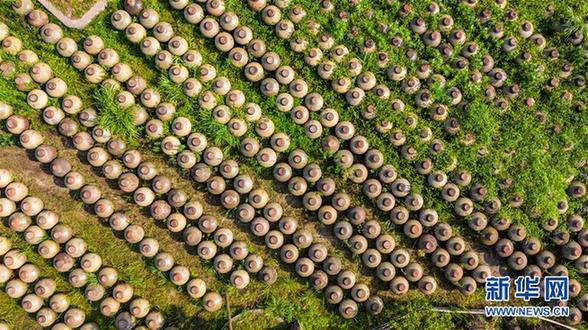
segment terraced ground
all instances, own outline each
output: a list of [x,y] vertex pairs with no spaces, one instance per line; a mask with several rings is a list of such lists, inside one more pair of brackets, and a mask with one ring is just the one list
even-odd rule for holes
[[[142,329],[227,329],[252,329],[284,328],[409,329],[551,328],[555,325],[531,318],[503,319],[439,311],[443,308],[473,310],[486,306],[484,284],[488,275],[570,275],[570,301],[571,315],[556,321],[578,328],[587,328],[588,296],[588,232],[584,219],[588,210],[588,126],[586,81],[588,52],[588,4],[575,1],[515,1],[497,0],[431,1],[229,0],[111,1],[108,8],[83,30],[65,28],[36,1],[19,0],[0,3],[0,182],[1,326],[16,329]],[[53,1],[78,17],[92,2]],[[512,298],[508,305],[530,304]],[[543,306],[543,298],[529,303]]]

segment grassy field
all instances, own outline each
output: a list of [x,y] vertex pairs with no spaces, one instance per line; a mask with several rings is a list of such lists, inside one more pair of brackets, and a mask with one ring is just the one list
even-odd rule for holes
[[[321,93],[327,105],[339,111],[342,120],[349,120],[397,169],[399,176],[411,179],[411,192],[423,195],[424,207],[437,209],[440,218],[468,240],[473,250],[487,256],[494,270],[508,271],[503,262],[494,259],[492,250],[478,244],[478,235],[469,229],[465,220],[454,216],[453,205],[439,198],[439,190],[429,187],[426,177],[417,173],[415,163],[429,157],[438,169],[450,173],[460,169],[472,172],[473,182],[486,185],[489,198],[498,197],[503,203],[499,216],[525,226],[529,236],[539,237],[548,249],[558,249],[542,226],[545,219],[556,218],[564,230],[568,214],[588,214],[588,198],[570,199],[566,191],[571,181],[587,182],[588,136],[587,93],[584,86],[575,86],[570,77],[548,92],[543,86],[547,78],[558,75],[562,64],[567,61],[575,68],[572,77],[588,77],[586,48],[569,44],[567,36],[580,28],[588,39],[588,4],[566,0],[557,2],[511,1],[508,6],[518,12],[518,21],[505,21],[500,10],[488,0],[480,0],[476,10],[469,9],[460,1],[439,1],[441,12],[451,14],[457,26],[480,45],[479,55],[469,60],[471,68],[480,63],[480,56],[489,52],[508,75],[506,85],[520,84],[520,97],[509,101],[509,110],[501,112],[483,97],[483,88],[490,80],[484,76],[483,84],[472,84],[466,71],[458,71],[409,30],[409,21],[423,16],[430,1],[409,1],[413,11],[404,18],[396,14],[402,2],[388,1],[335,1],[337,9],[349,13],[348,20],[340,20],[332,13],[322,13],[319,1],[293,0],[291,5],[299,5],[331,35],[362,61],[364,70],[374,72],[379,81],[388,81],[386,70],[378,67],[376,54],[363,51],[364,41],[374,40],[379,50],[390,53],[390,63],[402,63],[413,75],[418,66],[389,43],[390,36],[402,35],[405,46],[417,50],[421,59],[428,61],[433,71],[445,74],[447,86],[459,86],[470,105],[465,112],[452,107],[449,115],[461,122],[458,134],[448,134],[441,123],[430,118],[429,112],[414,105],[414,96],[405,94],[399,84],[390,85],[391,95],[407,103],[404,112],[392,111],[391,100],[382,101],[370,93],[361,106],[352,107],[318,76],[315,69],[305,64],[303,55],[291,52],[288,42],[279,38],[243,0],[225,0],[226,9],[238,13],[241,25],[247,25],[309,84],[309,89]],[[7,0],[0,3],[0,18],[23,43],[25,49],[34,50],[69,86],[68,93],[80,96],[86,106],[95,105],[101,112],[99,122],[140,150],[159,166],[177,187],[189,192],[190,196],[205,202],[206,213],[216,216],[268,264],[278,268],[278,281],[269,287],[254,279],[246,289],[236,290],[225,275],[216,274],[211,262],[204,262],[184,243],[132,202],[132,197],[118,190],[115,181],[105,179],[54,128],[43,123],[40,112],[27,106],[25,94],[15,89],[13,75],[0,78],[0,101],[13,105],[15,112],[30,119],[34,128],[43,132],[47,143],[58,147],[63,156],[115,203],[117,209],[125,210],[181,264],[189,267],[192,275],[204,278],[209,286],[228,298],[231,316],[242,314],[234,329],[287,328],[297,322],[305,329],[368,329],[387,324],[389,329],[412,329],[549,328],[546,324],[530,319],[506,320],[433,312],[433,307],[481,308],[486,304],[482,288],[472,295],[463,295],[400,230],[361,193],[361,185],[348,182],[346,171],[334,165],[332,156],[322,150],[320,142],[305,136],[303,127],[292,122],[289,115],[275,109],[275,97],[265,97],[259,90],[259,83],[252,83],[215,48],[213,40],[203,38],[197,26],[190,25],[164,1],[148,0],[145,5],[156,10],[165,21],[210,63],[216,67],[218,76],[228,77],[234,89],[242,90],[248,101],[258,103],[279,130],[291,136],[291,149],[300,148],[351,196],[354,204],[368,208],[368,218],[381,220],[386,231],[439,281],[439,290],[427,297],[413,285],[407,295],[395,296],[347,247],[347,243],[336,240],[330,229],[316,221],[314,213],[304,211],[298,202],[293,203],[285,185],[272,183],[272,171],[239,154],[239,140],[182,92],[181,87],[170,82],[166,71],[156,68],[152,58],[142,54],[138,45],[129,44],[123,32],[112,29],[110,14],[123,7],[120,1],[110,1],[109,7],[84,30],[63,29],[66,35],[79,43],[90,34],[101,37],[107,47],[113,48],[150,85],[158,88],[163,99],[174,101],[179,114],[194,122],[192,130],[205,133],[214,144],[240,163],[240,168],[270,193],[271,199],[284,206],[284,213],[294,217],[350,269],[387,303],[383,312],[375,317],[362,312],[353,320],[344,320],[306,280],[296,276],[292,266],[279,262],[279,253],[269,250],[214,199],[206,191],[206,186],[191,183],[188,171],[179,169],[170,158],[162,154],[159,142],[150,140],[113,104],[113,94],[85,81],[84,76],[39,37],[38,30],[15,13]],[[7,168],[31,188],[31,193],[42,198],[47,208],[61,214],[62,221],[88,242],[89,250],[99,251],[107,264],[119,270],[120,277],[134,286],[136,294],[147,299],[179,329],[223,329],[229,317],[226,307],[212,314],[175,286],[140,253],[84,207],[80,200],[21,148],[0,125],[0,168]],[[501,43],[491,37],[475,17],[482,7],[493,8],[492,22],[503,22],[507,36],[517,34],[518,23],[528,19],[561,55],[556,61],[549,60],[526,41],[519,47],[530,52],[534,60],[518,65],[513,55],[500,51]],[[113,328],[112,320],[104,317],[85,299],[82,291],[75,288],[19,236],[5,226],[0,226],[0,234],[10,238],[45,275],[58,281],[60,291],[69,292],[70,299],[103,328]],[[17,329],[36,329],[40,326],[12,299],[0,291],[0,319]],[[408,161],[389,141],[389,135],[373,130],[378,120],[387,119],[406,134],[408,143],[417,150],[417,157]],[[65,12],[76,18],[94,3],[87,1],[53,1]],[[420,131],[428,127],[436,139],[442,140],[446,151],[438,155],[429,154],[429,144],[419,138]],[[376,104],[377,119],[365,120],[360,113],[366,104]],[[17,62],[17,73],[29,70],[14,57],[0,50],[0,61]],[[436,102],[448,101],[442,88],[430,88]],[[507,204],[512,196],[523,196],[525,201],[521,208]],[[588,289],[587,276],[571,271],[571,276]],[[562,16],[567,24],[561,31],[553,30],[553,22]],[[558,211],[558,204],[565,199],[569,206],[565,213]],[[301,27],[294,36],[308,36],[312,33]],[[437,16],[426,18],[431,26],[439,24]],[[532,109],[524,104],[527,97],[536,100]],[[465,136],[475,136],[475,142],[465,145]],[[573,262],[562,260],[562,264],[573,270]],[[407,125],[408,118],[416,118],[417,125]],[[549,4],[554,6],[552,15],[545,13]],[[234,116],[244,118],[244,113],[235,110]],[[513,180],[509,187],[502,186],[506,179]],[[386,34],[376,27],[387,25]],[[261,315],[250,311],[264,309]],[[475,210],[484,209],[478,202]],[[588,328],[585,320],[579,327]]]
[[79,0],[75,1],[53,0],[51,2],[64,14],[68,17],[75,19],[82,17],[97,1],[85,1]]

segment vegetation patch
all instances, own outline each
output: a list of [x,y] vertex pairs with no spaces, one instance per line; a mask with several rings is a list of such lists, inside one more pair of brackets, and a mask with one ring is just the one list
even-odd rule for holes
[[111,132],[112,134],[121,138],[132,145],[136,145],[139,141],[139,132],[137,127],[134,123],[133,114],[133,108],[134,106],[122,109],[116,102],[115,98],[119,92],[115,88],[103,86],[96,89],[95,90],[92,96],[93,104],[98,110],[97,124]]

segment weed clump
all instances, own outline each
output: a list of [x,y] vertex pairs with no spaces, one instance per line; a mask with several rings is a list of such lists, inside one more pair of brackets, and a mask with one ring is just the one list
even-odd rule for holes
[[102,86],[96,89],[95,90],[92,96],[93,100],[93,104],[96,108],[98,113],[98,124],[123,140],[132,145],[138,144],[139,137],[139,133],[133,119],[133,107],[123,109],[116,103],[115,98],[117,94],[117,90],[111,87]]

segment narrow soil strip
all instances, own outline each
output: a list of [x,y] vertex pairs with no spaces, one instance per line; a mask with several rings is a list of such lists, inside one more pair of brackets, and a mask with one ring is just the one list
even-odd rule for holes
[[71,18],[67,16],[59,9],[49,0],[39,0],[40,3],[50,12],[62,23],[67,27],[71,28],[80,29],[85,27],[97,16],[107,7],[108,1],[106,0],[100,0],[95,3],[82,17],[78,18]]

